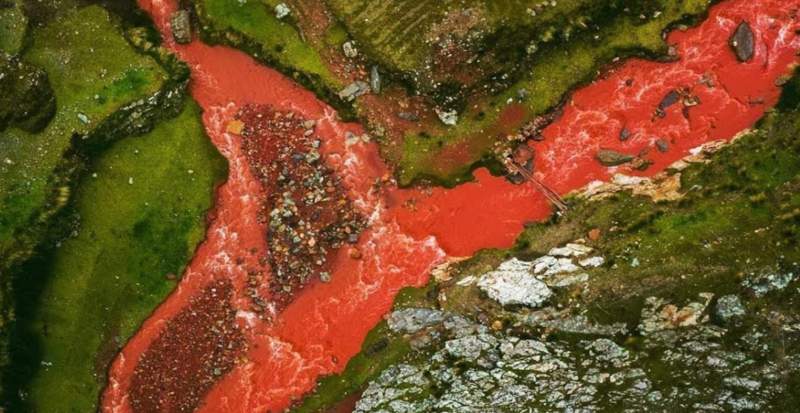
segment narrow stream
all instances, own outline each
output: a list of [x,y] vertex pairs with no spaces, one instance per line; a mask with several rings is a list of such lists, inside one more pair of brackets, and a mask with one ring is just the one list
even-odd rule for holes
[[[229,372],[213,379],[213,384],[199,394],[201,412],[247,412],[280,411],[314,387],[319,376],[342,371],[350,358],[357,353],[366,334],[389,309],[399,288],[424,285],[432,268],[450,257],[469,256],[481,248],[509,247],[527,222],[544,219],[551,213],[545,198],[531,185],[514,185],[481,169],[475,172],[476,181],[452,189],[404,190],[387,181],[379,192],[370,188],[389,173],[373,142],[346,142],[346,133],[363,134],[360,125],[340,123],[332,109],[283,75],[228,47],[211,47],[197,40],[187,46],[174,44],[168,28],[169,17],[176,7],[176,0],[138,0],[141,7],[151,14],[167,45],[189,64],[192,71],[191,93],[204,109],[203,121],[208,135],[230,164],[230,178],[219,188],[206,239],[197,251],[176,290],[154,312],[114,361],[102,402],[104,412],[134,412],[134,379],[140,359],[179,313],[193,310],[192,301],[214,282],[224,280],[234,286],[230,305],[248,348]],[[543,131],[544,141],[533,143],[536,153],[535,176],[560,193],[566,193],[598,180],[607,180],[616,172],[652,176],[706,141],[728,140],[755,123],[779,98],[778,80],[797,62],[796,52],[800,47],[795,16],[800,0],[727,0],[712,8],[708,19],[697,28],[670,33],[666,42],[675,46],[680,59],[670,64],[631,59],[573,95],[560,118]],[[324,159],[343,179],[350,198],[370,222],[356,246],[361,256],[356,259],[343,247],[333,260],[331,283],[313,282],[285,309],[265,317],[250,312],[245,291],[249,270],[268,270],[261,259],[267,254],[266,227],[257,218],[265,193],[251,172],[237,135],[226,131],[237,110],[245,104],[265,104],[315,121]],[[594,157],[601,148],[632,154],[644,154],[653,164],[643,171],[601,166]],[[728,44],[731,33],[745,19],[757,35],[753,60],[740,64]],[[672,91],[679,91],[684,100],[654,112]],[[192,330],[178,332],[191,344]],[[619,139],[624,128],[628,139]]]

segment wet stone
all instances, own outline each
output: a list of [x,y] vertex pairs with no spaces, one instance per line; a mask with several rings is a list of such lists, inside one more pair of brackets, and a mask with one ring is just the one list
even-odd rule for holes
[[613,166],[617,166],[628,163],[634,160],[634,156],[607,149],[600,149],[596,155],[596,159],[604,166],[610,167]]
[[741,22],[738,26],[729,40],[729,43],[739,61],[744,62],[750,61],[753,57],[755,52],[755,45],[754,47],[755,38],[754,34],[748,22]]
[[626,141],[630,138],[631,134],[631,133],[627,128],[623,128],[620,132],[619,136],[619,140],[622,141]]
[[655,144],[656,148],[659,152],[663,153],[667,152],[669,149],[669,144],[666,140],[662,139],[659,139],[655,141]]
[[170,25],[173,37],[176,42],[180,44],[185,44],[190,43],[192,39],[190,13],[186,10],[178,10],[171,16]]
[[663,97],[657,108],[656,113],[657,116],[662,118],[666,116],[666,109],[678,102],[680,98],[680,94],[677,91],[673,90]]

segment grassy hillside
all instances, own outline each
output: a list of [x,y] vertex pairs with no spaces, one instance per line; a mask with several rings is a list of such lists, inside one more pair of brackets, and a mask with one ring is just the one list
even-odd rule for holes
[[178,276],[204,236],[206,211],[212,206],[213,188],[225,177],[226,165],[204,134],[198,106],[190,101],[177,118],[160,123],[152,132],[120,141],[92,161],[63,220],[74,229],[68,238],[48,247],[46,251],[16,271],[17,325],[12,338],[12,364],[5,377],[9,396],[15,396],[10,408],[46,412],[93,412],[105,378],[107,364],[148,314],[174,288]]
[[34,244],[38,235],[34,233],[68,197],[70,171],[74,166],[72,155],[82,147],[115,139],[147,126],[152,117],[148,116],[148,107],[154,107],[164,99],[152,99],[167,85],[168,75],[154,59],[137,53],[127,42],[104,8],[93,6],[66,13],[45,27],[34,31],[31,46],[22,57],[24,61],[45,71],[53,91],[57,107],[55,115],[41,132],[33,133],[13,126],[0,133],[0,152],[4,155],[0,169],[0,257],[4,263],[13,261],[17,255],[24,256]]

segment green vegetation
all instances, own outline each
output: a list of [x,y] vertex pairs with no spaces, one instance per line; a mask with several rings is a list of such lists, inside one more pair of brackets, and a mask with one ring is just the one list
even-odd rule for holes
[[93,161],[75,194],[75,199],[62,219],[74,230],[71,234],[17,271],[15,290],[18,303],[17,326],[12,336],[13,362],[5,377],[9,396],[15,396],[10,408],[34,411],[86,412],[95,410],[100,390],[104,384],[107,365],[143,320],[175,286],[175,275],[180,274],[204,235],[206,211],[212,206],[212,189],[226,174],[225,163],[203,132],[199,106],[188,103],[177,118],[161,123],[146,135],[120,140]]
[[0,53],[0,106],[0,132],[4,131],[10,125],[31,133],[39,132],[47,125],[54,115],[56,107],[56,102],[45,72],[14,57]]
[[[33,33],[18,32],[23,39],[16,43],[21,49],[15,50],[16,56],[0,53],[0,140],[0,294],[0,367],[8,364],[7,345],[9,329],[14,317],[10,269],[30,255],[34,247],[42,241],[49,219],[68,199],[70,191],[69,181],[80,164],[77,148],[126,135],[135,129],[125,115],[141,110],[146,104],[130,105],[134,101],[151,96],[164,85],[165,74],[153,60],[135,54],[102,9],[92,7],[77,11],[72,4],[65,0],[43,3],[29,3],[13,2],[13,8],[2,10],[3,30],[39,26]],[[124,82],[125,73],[135,70],[146,72],[151,83],[125,94],[118,94],[102,103],[98,101],[105,89]],[[142,125],[153,116],[142,116],[135,123]],[[56,23],[49,27],[40,27],[52,18]],[[163,103],[162,98],[147,104]],[[23,10],[31,15],[18,14]],[[50,81],[58,82],[52,88]]]
[[[800,266],[800,146],[800,76],[796,76],[786,87],[777,111],[766,116],[755,130],[713,156],[711,164],[694,164],[681,172],[683,198],[677,201],[655,203],[649,198],[621,192],[600,201],[569,198],[570,211],[549,221],[529,226],[510,250],[487,250],[453,267],[453,280],[438,284],[434,280],[424,289],[408,290],[395,302],[395,307],[435,307],[464,315],[487,324],[500,320],[519,334],[538,337],[542,332],[519,323],[531,310],[523,308],[504,308],[485,297],[476,286],[457,286],[460,279],[485,273],[510,256],[531,260],[547,253],[550,249],[581,238],[587,239],[590,231],[599,230],[599,239],[587,242],[607,260],[603,266],[588,270],[589,282],[558,291],[551,304],[587,316],[591,322],[608,324],[621,322],[635,328],[647,297],[656,296],[681,305],[695,299],[700,292],[712,292],[717,296],[744,292],[741,283],[744,278],[763,273],[798,273]],[[319,411],[356,392],[388,366],[401,361],[425,364],[424,355],[410,353],[407,339],[392,335],[382,323],[371,334],[360,355],[352,359],[343,374],[325,378],[297,411]],[[748,305],[755,314],[768,314],[775,309],[796,315],[797,294],[790,288],[784,293],[750,298]],[[553,333],[563,339],[571,340],[570,334]],[[760,315],[747,321],[763,323]],[[375,343],[386,337],[377,351]],[[439,301],[440,294],[446,294],[447,301]],[[362,355],[372,348],[368,360]],[[747,332],[746,322],[739,329]]]
[[[75,165],[74,153],[81,147],[100,144],[148,128],[154,115],[152,108],[164,103],[165,97],[148,99],[170,85],[167,75],[155,60],[136,53],[120,33],[104,9],[94,6],[67,13],[46,27],[33,33],[32,45],[23,56],[24,61],[45,70],[52,86],[58,111],[41,133],[33,133],[13,127],[0,133],[0,151],[3,155],[0,178],[0,255],[6,264],[18,256],[24,256],[35,243],[38,236],[32,229],[41,228],[48,218],[68,198],[70,171]],[[132,118],[127,115],[138,113]]]
[[0,54],[5,53],[12,55],[16,54],[22,49],[26,34],[28,25],[28,20],[23,11],[22,4],[22,0],[12,0],[4,2],[7,4],[0,4]]

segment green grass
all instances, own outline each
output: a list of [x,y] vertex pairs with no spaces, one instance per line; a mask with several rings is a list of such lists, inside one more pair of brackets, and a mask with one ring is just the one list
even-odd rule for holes
[[[168,76],[153,58],[137,54],[126,41],[106,11],[96,5],[78,10],[67,12],[46,27],[34,31],[31,46],[23,56],[25,61],[46,71],[57,102],[57,113],[41,133],[31,133],[12,127],[0,133],[0,151],[3,155],[3,162],[0,168],[0,257],[8,258],[20,252],[20,240],[28,229],[40,224],[69,197],[67,182],[63,182],[69,161],[65,161],[66,154],[88,136],[104,142],[119,136],[114,123],[121,120],[111,116],[119,113],[120,109],[133,102],[145,103],[144,99],[154,95],[165,85]],[[91,136],[96,131],[100,131],[103,136]]]
[[16,386],[24,395],[24,402],[16,399],[11,408],[45,412],[86,412],[95,410],[99,392],[104,384],[107,364],[145,318],[176,285],[166,278],[167,274],[180,274],[204,235],[206,211],[212,206],[212,190],[226,174],[225,163],[204,134],[198,106],[191,101],[177,118],[160,123],[151,133],[118,141],[93,162],[79,186],[69,215],[75,229],[73,235],[19,270],[17,275],[18,325],[12,338],[13,364],[5,377],[12,392]]

